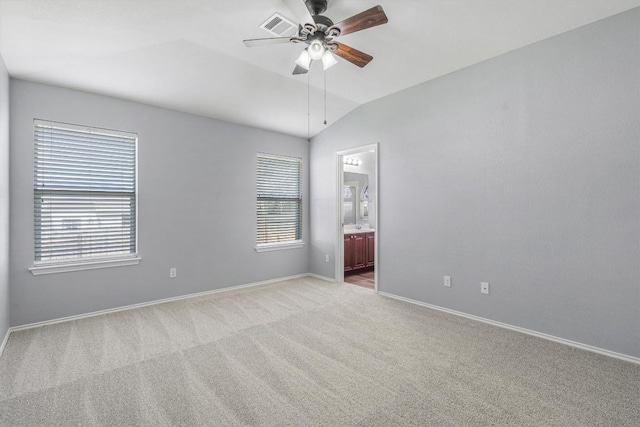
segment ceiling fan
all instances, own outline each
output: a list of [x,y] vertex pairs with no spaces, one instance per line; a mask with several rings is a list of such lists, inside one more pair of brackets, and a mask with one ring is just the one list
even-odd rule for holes
[[288,0],[287,2],[295,12],[299,13],[303,23],[299,24],[297,35],[289,37],[277,37],[242,40],[247,47],[253,47],[293,42],[294,43],[303,43],[308,45],[296,61],[296,66],[292,74],[302,74],[307,73],[313,60],[322,60],[325,70],[337,63],[332,53],[360,67],[366,66],[374,57],[334,40],[338,37],[387,23],[388,19],[381,6],[378,5],[335,24],[328,17],[321,15],[327,8],[327,0]]

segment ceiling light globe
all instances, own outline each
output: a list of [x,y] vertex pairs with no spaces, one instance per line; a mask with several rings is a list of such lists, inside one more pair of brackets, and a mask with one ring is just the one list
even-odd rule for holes
[[298,65],[303,68],[307,70],[309,70],[310,64],[311,62],[311,58],[306,48],[305,50],[303,50],[298,58],[295,62]]
[[326,70],[337,64],[337,60],[334,57],[330,51],[326,50],[323,55],[322,58],[323,66],[324,70]]
[[322,44],[319,40],[314,40],[310,45],[308,49],[311,59],[316,60],[320,60],[324,54],[325,50]]

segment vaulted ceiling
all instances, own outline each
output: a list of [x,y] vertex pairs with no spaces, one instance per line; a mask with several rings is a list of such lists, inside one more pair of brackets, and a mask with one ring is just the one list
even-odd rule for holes
[[294,64],[304,45],[291,43],[251,48],[243,46],[242,39],[273,36],[258,27],[276,11],[298,23],[300,0],[0,0],[0,53],[12,77],[98,93],[303,137],[312,136],[324,130],[324,85],[326,76],[326,106],[328,126],[358,106],[376,99],[501,54],[639,6],[640,0],[328,0],[328,10],[323,14],[337,22],[380,3],[389,19],[387,24],[344,36],[338,40],[375,57],[364,69],[338,58],[338,64],[324,73],[320,63],[314,62],[308,74],[292,75]]

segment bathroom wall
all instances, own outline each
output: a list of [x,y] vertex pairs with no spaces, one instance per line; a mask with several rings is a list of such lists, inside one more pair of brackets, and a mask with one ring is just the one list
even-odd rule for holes
[[351,154],[344,156],[350,158],[357,160],[361,160],[362,164],[358,166],[344,164],[344,173],[350,172],[367,175],[369,178],[368,182],[369,184],[369,217],[367,221],[370,228],[376,228],[376,219],[374,206],[377,201],[377,183],[375,177],[376,170],[375,165],[375,153],[371,152],[363,152],[359,153]]

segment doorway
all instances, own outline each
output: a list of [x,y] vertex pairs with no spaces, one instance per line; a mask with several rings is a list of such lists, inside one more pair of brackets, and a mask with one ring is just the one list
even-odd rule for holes
[[344,150],[336,151],[337,171],[336,203],[337,207],[336,254],[336,279],[340,282],[350,283],[378,291],[378,282],[379,260],[378,254],[379,236],[378,204],[379,200],[378,181],[378,143]]

